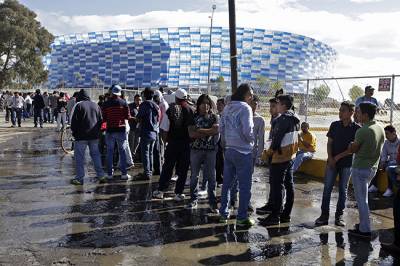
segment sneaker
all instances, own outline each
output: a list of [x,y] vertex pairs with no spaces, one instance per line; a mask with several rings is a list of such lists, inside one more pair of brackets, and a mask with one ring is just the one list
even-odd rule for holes
[[372,233],[370,232],[362,232],[358,229],[351,229],[347,231],[350,232],[348,233],[356,237],[371,239],[372,235]]
[[178,178],[177,174],[176,176],[175,174],[171,179],[171,181],[176,182]]
[[101,176],[103,177],[98,178],[98,180],[100,184],[105,183],[107,182],[107,178],[105,176]]
[[343,219],[342,215],[338,216],[336,216],[335,220],[335,224],[336,226],[345,227],[346,225],[346,224]]
[[267,216],[269,217],[263,218],[258,218],[260,222],[258,223],[263,226],[279,225],[280,221],[280,218],[278,216],[272,215]]
[[164,193],[161,191],[157,190],[153,192],[152,197],[155,199],[163,199],[164,197]]
[[210,213],[215,214],[219,214],[219,210],[217,206],[210,206],[209,210],[210,208]]
[[389,253],[394,257],[399,258],[400,256],[400,246],[395,245],[394,243],[389,244],[381,243],[382,248],[387,252]]
[[197,201],[192,201],[186,205],[185,208],[188,209],[193,209],[197,208]]
[[241,220],[236,220],[236,226],[243,227],[250,227],[254,225],[255,223],[255,221],[249,218]]
[[320,226],[327,225],[329,221],[329,216],[325,215],[321,215],[315,222],[316,227],[317,226]]
[[176,194],[174,198],[174,201],[179,202],[184,201],[185,197],[185,195],[183,194]]
[[75,179],[71,179],[70,183],[74,185],[78,185],[76,186],[80,185],[83,185],[83,182],[80,181],[74,178]]
[[221,215],[219,219],[219,223],[227,224],[228,220],[228,218],[224,216]]
[[198,193],[199,196],[202,197],[207,196],[208,193],[207,190],[200,190]]
[[392,190],[388,188],[387,189],[383,195],[383,197],[392,197],[394,194]]
[[280,223],[289,223],[291,222],[291,218],[290,216],[282,215],[280,217]]
[[135,180],[139,180],[141,181],[146,180],[150,180],[151,178],[151,177],[144,174],[145,173],[141,173],[135,176]]
[[262,215],[269,214],[272,212],[272,209],[270,205],[267,204],[259,208],[256,208],[256,212],[258,215]]
[[132,177],[128,174],[123,175],[121,176],[121,180],[130,180],[131,178]]
[[378,188],[374,185],[371,185],[368,190],[369,193],[373,193],[378,192]]

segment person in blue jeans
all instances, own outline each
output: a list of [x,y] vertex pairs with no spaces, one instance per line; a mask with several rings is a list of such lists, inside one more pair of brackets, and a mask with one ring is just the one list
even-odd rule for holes
[[225,150],[224,172],[224,176],[221,196],[220,217],[220,222],[226,223],[229,218],[229,205],[231,189],[237,177],[239,183],[239,203],[238,214],[236,220],[236,226],[254,226],[254,221],[248,217],[248,206],[250,202],[251,194],[253,157],[254,137],[254,132],[253,113],[250,105],[253,95],[253,89],[247,84],[241,84],[231,98],[231,102],[225,107],[220,122],[219,129],[221,134],[222,144]]
[[152,100],[154,95],[154,91],[149,88],[145,88],[143,95],[145,101],[140,104],[138,113],[136,117],[139,121],[141,130],[140,131],[140,141],[141,157],[143,165],[144,171],[143,173],[136,176],[142,179],[150,180],[153,174],[153,155],[154,145],[157,138],[159,132],[160,110],[156,103]]
[[126,125],[125,120],[129,120],[131,119],[128,105],[126,101],[121,98],[122,93],[122,88],[118,85],[113,85],[111,89],[112,95],[108,100],[104,103],[102,112],[103,116],[103,122],[106,122],[107,126],[105,139],[107,148],[107,171],[108,179],[113,179],[113,159],[115,143],[117,143],[118,148],[120,157],[121,180],[128,180],[132,177],[127,173],[127,168],[126,151],[128,144],[126,130]]
[[73,109],[73,113],[71,119],[71,129],[75,140],[74,145],[74,155],[76,171],[76,177],[70,181],[75,185],[83,185],[85,174],[84,164],[85,166],[85,152],[87,147],[89,147],[90,155],[92,159],[96,173],[97,178],[101,184],[106,181],[101,163],[101,159],[98,142],[99,144],[100,131],[102,120],[102,114],[99,106],[95,103],[90,101],[89,97],[85,90],[82,89],[77,95],[77,100],[78,102]]
[[385,137],[384,130],[374,119],[377,109],[376,105],[369,103],[361,103],[357,112],[357,117],[363,126],[357,131],[354,142],[349,146],[348,151],[349,154],[355,154],[352,166],[352,176],[353,186],[357,203],[360,223],[353,229],[349,230],[349,234],[356,236],[370,239],[372,235],[369,215],[368,196],[368,184],[374,176],[378,168],[381,152]]
[[[339,111],[339,120],[332,123],[327,134],[328,140],[327,148],[328,154],[328,158],[325,175],[323,195],[321,207],[321,216],[314,223],[319,226],[328,224],[329,218],[331,193],[337,177],[339,174],[339,182],[338,187],[339,195],[336,209],[335,220],[335,225],[340,226],[345,226],[345,223],[343,219],[343,213],[347,196],[347,191],[351,170],[352,161],[353,161],[352,155],[346,153],[350,143],[354,141],[355,135],[360,126],[351,120],[355,111],[355,105],[346,101],[341,103]],[[347,155],[338,160],[334,158],[343,153]]]
[[189,136],[194,140],[191,144],[190,158],[191,166],[191,180],[190,184],[191,202],[185,207],[192,209],[197,207],[198,195],[198,183],[200,170],[203,169],[203,179],[207,180],[208,188],[208,196],[210,208],[212,213],[218,213],[216,194],[216,173],[215,169],[217,148],[219,136],[218,129],[218,116],[214,113],[215,105],[211,98],[207,94],[202,94],[198,99],[196,105],[196,113],[193,120],[190,124],[189,129]]

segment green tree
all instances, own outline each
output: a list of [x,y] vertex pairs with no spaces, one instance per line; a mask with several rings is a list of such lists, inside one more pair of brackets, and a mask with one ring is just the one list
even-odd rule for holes
[[44,69],[42,61],[42,57],[50,52],[50,45],[54,38],[52,34],[47,31],[36,19],[36,14],[15,0],[6,0],[0,4],[0,88],[10,84],[17,79],[25,81],[27,84],[36,85],[41,83],[47,80],[47,73]]
[[318,102],[324,102],[326,100],[330,93],[330,89],[327,85],[323,84],[313,89],[313,93],[315,98]]
[[227,91],[227,87],[225,83],[224,77],[221,75],[217,77],[215,81],[218,84],[219,96],[225,96]]
[[274,81],[270,81],[269,86],[269,90],[268,95],[273,96],[275,96],[276,92],[284,87],[282,82],[278,80]]
[[353,102],[355,102],[357,98],[363,96],[364,94],[364,92],[361,87],[357,86],[358,85],[354,85],[350,88],[349,92],[349,96]]

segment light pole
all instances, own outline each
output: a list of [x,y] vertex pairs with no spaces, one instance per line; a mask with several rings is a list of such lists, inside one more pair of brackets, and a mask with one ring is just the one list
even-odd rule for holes
[[216,7],[216,6],[214,3],[212,6],[212,13],[210,19],[211,17],[210,34],[209,48],[208,69],[208,77],[207,81],[208,85],[208,94],[212,93],[211,92],[210,81],[211,61],[212,39],[213,21],[214,14]]
[[230,51],[231,59],[230,57],[231,65],[231,78],[232,94],[236,92],[238,82],[237,63],[237,54],[236,33],[236,23],[235,4],[235,0],[229,0],[229,17],[230,39]]

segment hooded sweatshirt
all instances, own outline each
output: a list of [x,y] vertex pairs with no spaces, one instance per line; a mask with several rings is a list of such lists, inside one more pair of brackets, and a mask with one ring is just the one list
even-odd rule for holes
[[71,129],[74,137],[76,141],[83,140],[95,140],[99,138],[100,133],[100,129],[102,121],[102,113],[100,107],[95,103],[90,101],[90,99],[85,90],[81,90],[78,94],[77,99],[78,102],[75,106],[72,111],[71,125]]
[[253,115],[252,111],[250,107],[247,103],[239,101],[231,101],[225,108],[222,115],[220,122],[219,129],[221,135],[223,146],[228,149],[233,149],[243,154],[250,154],[253,152],[254,144],[254,136],[253,127],[254,129]]
[[399,138],[395,138],[397,139],[393,142],[392,142],[388,140],[385,141],[383,147],[381,154],[381,163],[392,164],[396,164],[399,146],[400,145],[400,141]]
[[300,120],[293,111],[290,110],[280,115],[274,122],[274,127],[272,133],[272,141],[270,149],[268,152],[271,154],[272,152],[272,163],[282,163],[287,162],[295,158],[296,153],[298,149],[298,132],[300,128]]

